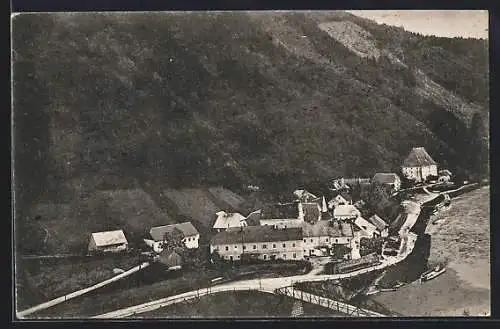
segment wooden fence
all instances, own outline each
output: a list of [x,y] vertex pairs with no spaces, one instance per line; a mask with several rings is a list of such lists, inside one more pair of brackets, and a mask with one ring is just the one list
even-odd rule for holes
[[292,285],[287,287],[281,288],[275,290],[275,293],[283,295],[306,302],[328,308],[333,310],[341,314],[357,317],[386,317],[386,315],[352,305],[346,303],[312,294],[301,290],[295,289]]
[[90,292],[92,291],[110,284],[124,278],[149,266],[150,265],[147,261],[118,275],[94,285],[90,287],[79,290],[57,298],[53,299],[49,301],[35,306],[21,312],[17,312],[17,317],[21,318],[34,313],[41,310],[45,309]]

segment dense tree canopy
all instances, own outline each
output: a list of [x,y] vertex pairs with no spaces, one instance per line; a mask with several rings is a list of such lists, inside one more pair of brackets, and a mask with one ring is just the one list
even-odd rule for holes
[[[56,192],[76,189],[128,188],[131,183],[178,187],[220,184],[236,189],[249,184],[258,185],[269,193],[286,194],[292,189],[341,176],[371,176],[376,172],[396,170],[412,146],[424,146],[436,160],[454,171],[485,172],[487,130],[479,128],[487,125],[487,54],[484,41],[460,40],[420,36],[344,14],[316,14],[294,13],[256,18],[244,13],[209,13],[163,17],[159,15],[98,15],[76,14],[18,15],[13,24],[16,187],[18,202],[29,204],[43,193],[53,192],[52,199],[61,198]],[[381,49],[398,57],[405,65],[396,64],[385,52],[378,60],[359,57],[318,27],[318,22],[338,19],[351,20],[370,33]],[[443,87],[435,96],[424,96],[422,79],[416,71],[421,71]],[[471,136],[469,148],[456,136]],[[106,187],[92,177],[105,177]],[[308,40],[298,44],[296,38]],[[463,156],[471,150],[470,157]]]

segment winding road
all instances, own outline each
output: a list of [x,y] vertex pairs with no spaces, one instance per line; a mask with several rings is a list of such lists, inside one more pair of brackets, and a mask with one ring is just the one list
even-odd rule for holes
[[222,292],[247,290],[251,290],[274,294],[276,289],[287,287],[299,282],[312,282],[343,279],[374,271],[383,269],[403,261],[413,250],[417,236],[412,233],[408,233],[405,247],[403,253],[396,256],[383,258],[378,265],[344,274],[314,274],[318,271],[312,271],[307,274],[292,276],[275,278],[255,279],[232,282],[211,287],[202,288],[150,302],[118,310],[92,317],[98,319],[123,318],[154,310],[159,308],[191,299],[211,294]]
[[[320,274],[324,264],[320,264],[307,274],[275,278],[256,279],[237,281],[199,289],[141,304],[92,317],[98,319],[123,318],[151,311],[169,305],[186,301],[187,300],[221,292],[249,290],[259,291],[267,293],[275,294],[277,289],[288,287],[300,282],[312,282],[343,279],[374,271],[383,269],[396,264],[404,260],[413,250],[417,236],[409,231],[415,223],[419,213],[421,205],[432,200],[440,194],[435,194],[417,202],[406,202],[407,217],[403,225],[405,229],[400,230],[400,234],[402,238],[401,248],[396,256],[387,256],[383,257],[378,265],[343,274]],[[54,301],[48,302],[28,310],[18,313],[18,315],[25,315],[46,308],[63,301],[63,300]],[[88,291],[79,291],[64,297],[65,301]],[[84,290],[90,290],[107,283],[104,282]]]

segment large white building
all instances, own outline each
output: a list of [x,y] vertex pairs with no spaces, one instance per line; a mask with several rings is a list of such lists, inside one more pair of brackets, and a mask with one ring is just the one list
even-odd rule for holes
[[218,232],[225,230],[229,228],[239,227],[243,227],[248,226],[247,222],[245,217],[239,213],[227,213],[223,211],[216,212],[217,218],[213,226],[213,229]]
[[347,220],[354,219],[361,215],[360,211],[353,205],[348,204],[346,205],[338,205],[338,206],[334,208],[333,215],[334,219],[339,220]]
[[165,233],[172,233],[175,228],[182,232],[183,236],[182,240],[185,245],[187,249],[195,249],[199,247],[199,239],[200,235],[196,228],[193,226],[191,222],[185,222],[183,223],[160,226],[151,228],[149,233],[152,240],[145,240],[146,243],[152,245],[154,250],[162,251],[161,245],[164,241]]
[[346,222],[342,222],[320,221],[312,225],[305,222],[302,227],[303,233],[303,238],[304,256],[323,256],[328,249],[336,245],[342,245],[349,246],[353,236],[353,231],[351,225]]
[[401,181],[398,175],[394,173],[376,173],[371,180],[372,184],[376,184],[389,187],[393,189],[394,191],[398,191],[401,187]]
[[402,166],[402,172],[404,176],[408,179],[413,180],[417,182],[421,182],[426,180],[430,176],[438,176],[438,167],[436,162],[434,161],[423,147],[416,147],[411,150],[409,155],[404,159]]
[[250,258],[265,260],[273,260],[277,259],[290,260],[298,260],[303,259],[303,251],[302,228],[275,228],[271,226],[249,226],[240,228],[231,228],[218,233],[212,238],[210,246],[210,253],[216,252],[225,260],[239,261],[245,255]]

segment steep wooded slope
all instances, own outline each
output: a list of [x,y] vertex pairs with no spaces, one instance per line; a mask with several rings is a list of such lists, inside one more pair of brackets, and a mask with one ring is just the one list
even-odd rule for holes
[[[234,188],[250,183],[281,191],[342,175],[371,175],[377,171],[395,171],[412,146],[425,146],[438,162],[458,172],[483,172],[488,169],[478,167],[487,152],[487,41],[425,37],[342,13],[215,13],[201,13],[88,15],[84,14],[19,15],[14,21],[14,108],[18,201],[35,200],[42,192],[53,191],[49,198],[61,199],[76,188],[86,190],[135,187],[150,183],[166,187],[183,187],[220,184]],[[378,58],[360,57],[320,25],[340,26],[352,36],[371,40],[356,40],[361,44],[376,45]],[[335,21],[347,21],[351,23],[330,25]]]

